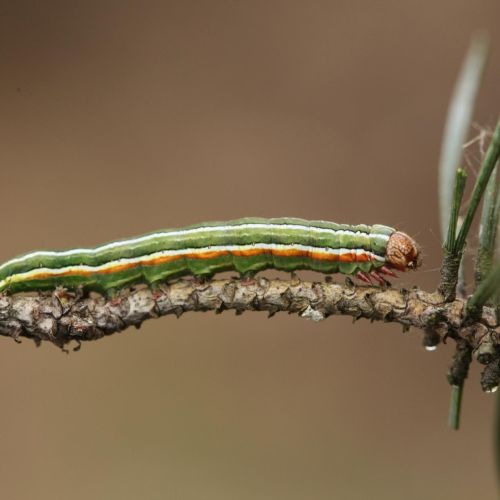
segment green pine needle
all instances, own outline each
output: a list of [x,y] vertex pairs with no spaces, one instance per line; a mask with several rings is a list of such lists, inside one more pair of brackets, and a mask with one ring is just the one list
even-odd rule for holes
[[479,246],[476,258],[475,275],[476,285],[479,285],[488,274],[492,267],[497,233],[498,220],[500,207],[500,192],[498,188],[498,181],[497,177],[498,163],[490,178],[485,192],[479,232]]
[[457,79],[448,110],[441,150],[439,166],[439,192],[440,214],[443,242],[446,236],[453,196],[453,185],[456,171],[459,166],[470,125],[475,102],[488,54],[489,40],[485,33],[478,33],[473,38]]
[[498,121],[480,170],[473,190],[470,203],[464,218],[463,223],[456,240],[454,250],[457,254],[464,249],[467,236],[477,209],[482,198],[491,175],[500,157],[500,118]]
[[467,304],[467,311],[471,317],[477,317],[480,313],[483,306],[495,295],[500,292],[500,263],[497,263],[489,274],[478,287],[470,298]]
[[452,388],[448,419],[448,426],[454,430],[458,430],[460,425],[460,415],[461,405],[463,393],[463,383],[460,385],[453,385]]

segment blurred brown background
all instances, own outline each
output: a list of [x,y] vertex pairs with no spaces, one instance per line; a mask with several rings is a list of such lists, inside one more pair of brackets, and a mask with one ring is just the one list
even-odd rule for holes
[[[246,1],[211,1],[0,2],[0,179],[3,234],[0,261],[33,249],[80,246],[204,220],[256,216],[291,216],[394,225],[415,235],[425,248],[425,269],[396,282],[400,286],[436,286],[440,256],[435,169],[447,103],[472,31],[485,27],[492,35],[492,51],[474,120],[491,128],[500,112],[499,1]],[[495,397],[480,393],[477,367],[473,369],[465,394],[462,429],[457,434],[446,427],[449,392],[445,374],[453,350],[450,344],[429,355],[422,347],[420,334],[402,335],[400,327],[334,318],[317,325],[285,314],[268,321],[264,314],[166,317],[85,346],[79,353],[64,354],[52,346],[0,339],[0,496],[7,499],[378,499],[391,500],[495,498],[492,431]]]

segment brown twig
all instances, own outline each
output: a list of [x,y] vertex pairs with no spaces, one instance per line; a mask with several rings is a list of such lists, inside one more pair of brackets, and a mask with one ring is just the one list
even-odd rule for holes
[[[355,286],[348,280],[343,284],[327,282],[305,282],[298,279],[286,280],[270,280],[262,277],[251,280],[231,279],[215,279],[202,283],[194,279],[183,279],[154,288],[140,287],[123,290],[119,295],[109,298],[94,294],[88,296],[63,290],[26,294],[0,296],[0,334],[18,339],[25,337],[37,342],[50,341],[61,348],[73,340],[81,342],[98,339],[133,326],[139,327],[146,320],[170,314],[181,315],[186,312],[211,311],[219,313],[229,309],[239,313],[246,311],[266,311],[270,316],[278,312],[296,313],[303,318],[319,321],[333,315],[348,315],[357,318],[400,323],[405,329],[412,326],[418,328],[425,334],[432,330],[436,342],[450,338],[464,341],[473,352],[480,352],[483,341],[496,346],[500,343],[500,327],[496,322],[494,309],[486,307],[477,322],[463,324],[466,302],[462,299],[444,303],[441,294],[424,292],[418,289],[402,290]],[[491,355],[481,358],[489,364],[493,361]],[[496,351],[488,348],[488,353]]]

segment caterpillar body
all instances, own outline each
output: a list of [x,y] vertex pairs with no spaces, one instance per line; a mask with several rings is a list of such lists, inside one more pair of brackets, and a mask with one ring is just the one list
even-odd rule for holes
[[209,222],[178,229],[164,230],[128,239],[111,242],[95,248],[58,251],[35,251],[0,264],[0,292],[11,293],[52,289],[60,286],[70,289],[82,288],[89,291],[103,292],[139,283],[154,284],[185,275],[210,276],[217,272],[234,270],[244,275],[271,268],[284,271],[313,270],[328,274],[341,273],[356,276],[364,281],[384,282],[383,274],[395,276],[393,270],[415,269],[420,263],[419,247],[411,237],[390,227],[382,225],[349,225],[323,221],[312,221],[295,218],[246,218],[225,222]]

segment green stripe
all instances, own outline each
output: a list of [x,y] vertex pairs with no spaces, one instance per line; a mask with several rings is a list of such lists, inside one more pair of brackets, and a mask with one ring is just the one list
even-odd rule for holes
[[316,260],[304,257],[284,257],[265,255],[246,257],[225,255],[210,259],[191,259],[187,258],[160,265],[136,268],[109,274],[98,274],[86,277],[76,276],[54,277],[41,280],[29,280],[12,283],[8,289],[9,293],[55,289],[58,285],[71,290],[80,286],[88,290],[104,292],[110,289],[117,289],[140,282],[152,284],[187,275],[210,276],[218,272],[234,270],[240,273],[253,273],[272,268],[277,270],[289,272],[299,270],[311,270],[329,274],[339,272],[346,274],[351,274],[358,271],[370,272],[375,266],[371,263],[344,263]]
[[[120,259],[144,256],[161,250],[209,247],[215,245],[245,245],[259,243],[269,243],[289,245],[298,244],[317,248],[348,249],[363,249],[384,257],[388,238],[395,230],[387,226],[347,225],[324,221],[311,221],[294,218],[278,218],[274,219],[254,218],[246,218],[231,221],[203,223],[180,229],[164,230],[162,233],[183,231],[202,228],[194,234],[155,236],[160,232],[150,233],[153,239],[133,243],[130,239],[122,241],[123,247],[100,250],[96,253],[82,252],[67,256],[33,256],[22,262],[8,264],[0,270],[0,281],[12,275],[29,271],[41,267],[53,269],[83,264],[93,266],[115,261]],[[148,266],[147,271],[147,281],[152,282],[183,274],[211,274],[218,271],[234,269],[239,272],[256,271],[272,267],[280,270],[289,271],[300,269],[311,269],[328,273],[339,272],[350,274],[360,269],[366,272],[384,263],[375,265],[371,263],[354,264],[318,261],[309,259],[260,255],[253,257],[218,257],[213,260],[203,260],[195,259],[191,263],[184,259],[159,266]],[[84,285],[91,289],[103,289],[122,286],[134,282],[141,273],[140,268],[117,273],[96,278],[87,277],[55,278],[29,283],[17,283],[11,290],[20,291],[26,289],[53,288],[59,284],[73,289],[75,285]],[[266,229],[242,227],[249,224],[264,224],[269,225]],[[315,233],[311,228],[327,229],[335,233]],[[225,226],[219,231],[202,229]],[[290,228],[290,225],[304,226],[304,229]],[[348,231],[356,234],[341,234],[340,231]]]

